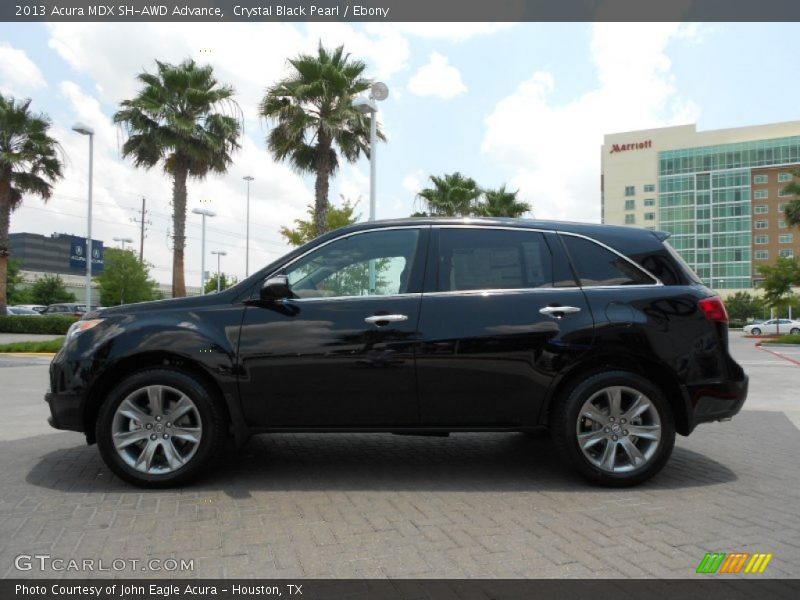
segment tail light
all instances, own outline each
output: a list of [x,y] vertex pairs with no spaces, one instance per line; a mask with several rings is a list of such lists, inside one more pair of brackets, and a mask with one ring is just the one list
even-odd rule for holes
[[729,317],[723,302],[718,296],[701,299],[698,304],[708,320],[727,323],[729,321]]

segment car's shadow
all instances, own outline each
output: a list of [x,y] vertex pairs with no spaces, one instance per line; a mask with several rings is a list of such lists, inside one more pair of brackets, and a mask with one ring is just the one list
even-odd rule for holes
[[[321,490],[412,491],[531,491],[574,490],[615,491],[591,487],[560,460],[549,437],[513,433],[464,433],[442,438],[380,434],[275,434],[254,437],[241,451],[227,450],[203,476],[182,489],[189,492],[220,491],[234,498],[248,497],[251,491],[317,491]],[[45,452],[27,473],[26,482],[35,486],[72,492],[141,492],[111,474],[102,462],[95,447],[82,446],[65,448],[62,443],[60,448]],[[735,481],[737,475],[723,464],[702,454],[677,446],[672,457],[662,472],[639,488],[649,491],[707,486]],[[4,447],[15,442],[3,442]]]

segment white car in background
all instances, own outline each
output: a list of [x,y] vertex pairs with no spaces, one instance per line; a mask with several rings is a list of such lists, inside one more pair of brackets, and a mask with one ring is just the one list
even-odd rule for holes
[[790,334],[795,335],[800,334],[800,321],[785,319],[771,319],[761,323],[748,325],[743,328],[743,332],[747,335],[767,335],[780,333],[783,334]]

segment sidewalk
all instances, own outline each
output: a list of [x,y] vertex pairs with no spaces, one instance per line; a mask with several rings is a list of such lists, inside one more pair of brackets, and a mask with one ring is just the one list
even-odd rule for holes
[[43,334],[28,334],[6,333],[0,333],[0,344],[5,344],[19,342],[25,342],[48,341],[64,336],[59,335]]

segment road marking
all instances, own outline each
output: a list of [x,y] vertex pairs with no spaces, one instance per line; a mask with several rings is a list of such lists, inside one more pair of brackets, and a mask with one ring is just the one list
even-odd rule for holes
[[790,362],[797,366],[800,366],[800,361],[796,360],[776,351],[770,350],[766,348],[762,345],[758,345],[755,347],[774,355]]

